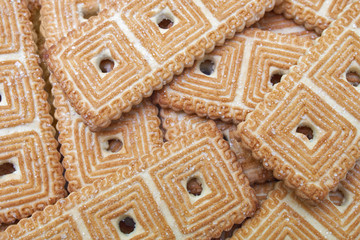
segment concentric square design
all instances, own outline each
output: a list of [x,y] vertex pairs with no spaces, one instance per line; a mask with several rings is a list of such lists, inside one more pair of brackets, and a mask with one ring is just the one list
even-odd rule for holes
[[[125,87],[131,85],[146,73],[148,73],[150,68],[148,64],[141,55],[130,42],[118,26],[110,21],[106,21],[92,31],[84,35],[72,46],[64,51],[60,56],[66,70],[72,76],[76,78],[76,85],[89,102],[96,108],[103,105],[115,95],[121,93]],[[102,73],[99,66],[100,62],[107,59],[114,61],[114,68],[109,73]]]
[[[331,190],[335,189],[340,180],[344,178],[360,156],[360,123],[359,106],[360,92],[346,76],[349,70],[359,74],[360,68],[358,53],[360,25],[356,24],[360,21],[360,5],[357,1],[349,7],[329,28],[325,30],[315,45],[309,48],[304,56],[299,59],[298,64],[289,71],[265,98],[263,102],[259,103],[254,111],[248,115],[245,122],[239,124],[237,132],[244,144],[251,148],[255,157],[263,159],[263,165],[274,172],[275,177],[286,182],[286,185],[296,190],[296,195],[316,201],[323,200]],[[307,127],[314,132],[314,137],[310,137],[298,128]]]
[[147,239],[165,238],[166,235],[170,239],[174,237],[162,214],[154,202],[151,192],[142,178],[138,177],[135,177],[126,182],[125,180],[123,184],[119,184],[114,188],[105,193],[109,196],[105,201],[102,195],[97,198],[92,199],[92,201],[81,206],[80,209],[82,218],[91,234],[92,238],[104,237],[108,239],[117,239],[124,238],[117,224],[124,216],[129,216],[133,218],[136,223],[136,232],[130,235],[132,238],[141,239]]
[[[35,108],[34,103],[31,86],[27,72],[26,68],[18,61],[4,61],[0,63],[0,80],[1,88],[0,92],[1,96],[0,109],[0,128],[13,127],[21,124],[28,123],[32,122],[35,116],[34,109]],[[26,101],[23,101],[22,98],[26,98]]]
[[[355,137],[356,128],[342,116],[334,110],[311,90],[303,84],[299,84],[295,89],[293,89],[283,103],[278,106],[277,111],[267,117],[268,121],[259,127],[259,131],[266,133],[263,140],[269,146],[271,150],[277,152],[288,163],[294,168],[298,170],[309,181],[314,181],[321,178],[328,173],[328,169],[335,164],[336,159],[340,159],[345,150],[342,146],[351,144]],[[304,121],[314,130],[314,138],[309,140],[302,134],[296,132],[297,127],[302,126]],[[300,161],[298,156],[302,156]]]
[[[173,1],[169,0],[161,1],[145,0],[147,1],[135,2],[128,5],[122,12],[121,16],[135,35],[141,42],[144,47],[149,51],[159,64],[163,63],[182,49],[200,37],[204,32],[208,31],[211,27],[210,21],[205,16],[199,7],[191,1],[187,0]],[[164,11],[167,13],[162,17],[173,21],[173,25],[164,31],[153,19],[161,17]]]
[[360,235],[360,228],[358,223],[360,220],[360,214],[358,213],[360,193],[358,186],[360,182],[360,166],[358,162],[353,169],[348,174],[345,180],[341,181],[339,188],[344,198],[343,202],[337,203],[332,200],[328,197],[322,202],[315,206],[305,202],[298,198],[293,191],[286,188],[283,183],[277,183],[274,190],[268,194],[268,199],[264,201],[254,217],[245,222],[239,230],[233,234],[232,240],[243,239],[252,239],[258,236],[266,236],[284,239],[288,238],[297,239],[357,239]]
[[12,8],[11,3],[8,2],[10,1],[0,1],[0,16],[2,16],[2,20],[0,23],[0,32],[2,33],[0,37],[0,54],[8,54],[13,53],[19,51],[20,45],[20,35],[15,14],[10,14],[8,10]]
[[265,95],[273,89],[274,85],[271,80],[275,76],[281,76],[286,74],[291,66],[296,64],[298,60],[312,44],[311,40],[295,36],[274,33],[269,31],[264,31],[257,29],[248,29],[227,42],[224,46],[218,47],[212,52],[206,55],[204,59],[196,62],[194,67],[185,71],[182,75],[176,76],[172,82],[157,93],[154,98],[155,102],[166,108],[170,107],[175,110],[182,110],[188,113],[195,113],[200,116],[207,116],[213,119],[221,119],[238,123],[245,120],[246,115],[254,110],[257,104],[263,100]]

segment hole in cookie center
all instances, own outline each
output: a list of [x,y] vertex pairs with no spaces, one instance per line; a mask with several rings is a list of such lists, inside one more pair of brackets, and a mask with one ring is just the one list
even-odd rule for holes
[[0,167],[0,176],[2,176],[10,174],[16,171],[16,170],[13,164],[8,162],[8,163],[1,164]]
[[2,95],[0,93],[0,103],[2,100]]
[[282,75],[280,74],[273,74],[271,77],[270,81],[273,86],[280,82],[281,80]]
[[190,179],[189,180],[187,183],[187,191],[191,194],[195,196],[199,196],[202,192],[203,188],[202,190],[202,185],[199,180],[199,179],[195,177]]
[[82,10],[84,20],[85,19],[89,19],[90,17],[98,15],[99,11],[99,7],[97,5],[96,7],[92,7],[85,9]]
[[100,70],[104,73],[108,73],[112,71],[114,67],[114,61],[110,59],[103,59],[102,61],[101,59],[99,66]]
[[108,142],[108,148],[106,150],[114,153],[118,152],[122,149],[123,145],[123,142],[119,139],[115,139],[116,138],[112,139],[109,139]]
[[158,24],[159,27],[163,29],[167,29],[171,28],[174,24],[173,20],[170,17],[166,16],[162,16],[159,21]]
[[299,126],[296,130],[297,133],[300,133],[306,136],[309,140],[313,139],[314,134],[312,129],[308,126]]
[[357,87],[360,83],[360,78],[359,74],[355,73],[357,72],[352,71],[348,71],[346,75],[346,78],[349,83],[355,87]]
[[204,60],[204,61],[200,63],[200,70],[203,74],[207,75],[211,75],[214,71],[215,69],[215,65],[214,61],[207,59],[209,60]]
[[339,189],[335,191],[331,191],[329,194],[330,201],[334,204],[338,206],[342,206],[344,204],[345,200],[345,196],[343,192]]
[[126,217],[120,221],[119,224],[120,231],[125,234],[129,234],[135,230],[136,224],[134,220],[132,220],[134,219],[130,217]]

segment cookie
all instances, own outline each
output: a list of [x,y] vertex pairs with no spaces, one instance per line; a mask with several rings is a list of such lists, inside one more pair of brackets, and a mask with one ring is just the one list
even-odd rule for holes
[[205,52],[213,50],[215,44],[223,44],[225,38],[233,37],[236,31],[241,31],[244,27],[254,23],[267,11],[271,10],[279,0],[253,0],[229,1],[225,3],[217,1],[194,1],[188,0],[174,1],[147,1],[126,2],[120,1],[115,3],[80,25],[79,29],[73,31],[65,38],[48,50],[48,64],[75,110],[82,116],[84,121],[93,131],[108,126],[111,120],[119,119],[122,113],[129,111],[134,104],[138,104],[143,98],[151,95],[154,90],[158,90],[172,79],[174,74],[180,74],[183,70],[184,66],[188,67],[193,65],[194,59],[199,59],[203,57]]
[[266,93],[270,92],[274,85],[280,81],[282,75],[286,74],[291,66],[297,63],[299,57],[303,55],[308,47],[312,45],[313,41],[296,36],[292,36],[254,29],[248,29],[242,33],[237,35],[231,40],[227,41],[225,45],[217,48],[211,53],[206,55],[204,59],[195,63],[195,67],[186,70],[182,75],[175,77],[173,81],[156,94],[154,101],[162,107],[170,107],[175,110],[182,110],[188,113],[195,113],[200,116],[207,116],[213,119],[220,119],[224,121],[231,121],[236,124],[244,120],[247,114],[254,110],[256,104],[262,101]]
[[[267,182],[274,179],[271,171],[265,169],[260,162],[252,157],[251,152],[247,150],[242,147],[240,142],[235,139],[234,133],[236,130],[236,126],[232,124],[224,123],[220,121],[217,121],[216,124],[218,128],[222,133],[224,139],[228,141],[231,150],[235,153],[236,159],[240,162],[243,171],[249,180],[250,184]],[[198,117],[195,115],[188,115],[182,112],[176,112],[170,109],[160,109],[160,115],[162,122],[162,127],[166,130],[165,137],[166,140],[170,141],[178,137],[188,131],[194,128],[198,125],[210,121],[206,119]]]
[[65,196],[66,192],[64,187],[65,181],[62,175],[63,170],[59,161],[60,155],[56,149],[58,144],[54,137],[55,132],[51,125],[52,119],[49,113],[49,106],[47,102],[47,95],[43,88],[45,83],[41,77],[41,70],[38,64],[39,57],[35,54],[36,48],[32,34],[32,26],[29,20],[30,15],[26,5],[21,1],[0,1],[0,14],[2,21],[1,27],[2,31],[0,45],[0,177],[0,225],[11,223],[18,219],[30,216],[34,211],[41,210],[47,205],[55,203],[58,199]]
[[319,34],[329,26],[331,22],[335,20],[338,16],[352,0],[332,0],[314,1],[292,0],[284,0],[282,4],[275,8],[274,11],[279,14],[283,14],[287,19],[293,19],[296,23],[304,25],[307,29],[314,30]]
[[283,15],[279,14],[277,14],[272,11],[273,12],[269,12],[265,13],[264,17],[262,18],[257,22],[252,25],[251,28],[258,28],[256,29],[266,30],[278,33],[295,35],[303,37],[307,37],[313,39],[313,40],[320,36],[316,33],[317,32],[307,30],[301,25],[296,24],[295,22],[289,19],[286,19]]
[[264,201],[254,217],[245,222],[240,229],[236,231],[231,239],[284,239],[288,238],[297,239],[356,239],[360,238],[360,225],[358,224],[360,216],[358,211],[360,203],[360,193],[359,189],[360,179],[360,166],[358,162],[354,169],[349,172],[346,178],[339,185],[339,191],[343,194],[344,198],[341,202],[334,201],[327,197],[317,205],[310,205],[298,198],[294,192],[286,188],[283,182],[278,182],[274,190],[269,195],[268,199]]
[[97,179],[101,179],[113,172],[118,168],[122,168],[141,160],[141,156],[151,153],[155,147],[160,147],[163,143],[162,138],[162,134],[159,127],[160,121],[157,115],[158,109],[147,100],[134,107],[132,111],[123,115],[120,120],[114,121],[109,127],[97,132],[91,132],[87,126],[82,122],[80,116],[69,118],[65,118],[74,110],[69,108],[69,103],[63,98],[59,100],[60,92],[55,99],[61,101],[56,103],[57,109],[57,114],[65,114],[59,118],[58,126],[60,133],[59,140],[62,144],[61,151],[64,157],[63,164],[66,170],[65,175],[66,179],[69,183],[67,188],[71,192],[76,191],[85,186],[89,185]]
[[360,156],[359,147],[360,135],[359,131],[360,125],[360,91],[357,85],[360,81],[360,62],[359,58],[360,28],[360,2],[355,2],[316,40],[315,46],[311,47],[304,56],[300,58],[298,63],[265,98],[263,102],[257,105],[256,110],[248,115],[245,122],[239,124],[237,134],[242,139],[242,143],[252,150],[254,156],[263,160],[263,165],[268,169],[274,170],[274,176],[279,179],[284,180],[289,187],[294,188],[299,196],[316,201],[324,199],[331,190],[335,189],[339,182],[353,166]]
[[[158,112],[157,108],[148,101],[144,101],[141,105],[135,106],[133,111],[124,115],[120,120],[115,121],[108,127],[101,131],[94,133],[83,123],[81,118],[71,106],[67,100],[65,95],[59,86],[53,75],[51,75],[50,80],[53,86],[52,92],[55,99],[54,104],[56,108],[56,112],[55,116],[58,121],[57,128],[59,131],[59,140],[61,144],[61,152],[64,157],[63,164],[66,170],[65,176],[68,182],[68,190],[71,192],[75,191],[114,171],[118,167],[122,167],[128,165],[133,161],[139,161],[141,156],[150,153],[154,147],[158,147],[162,145],[162,134],[159,127],[160,121],[157,116]],[[46,40],[46,47],[50,46],[67,33],[68,28],[75,29],[85,19],[83,14],[92,12],[97,6],[94,1],[89,1],[82,3],[75,1],[44,1],[42,7],[42,31]],[[63,6],[66,16],[61,15],[58,10]]]
[[143,156],[144,165],[134,164],[127,169],[123,168],[101,180],[96,180],[94,184],[83,188],[78,192],[71,193],[68,198],[58,201],[55,205],[47,207],[44,211],[35,213],[32,217],[21,221],[15,226],[8,227],[5,232],[0,234],[0,238],[12,238],[32,239],[36,238],[57,239],[129,239],[207,239],[220,236],[221,232],[229,229],[236,223],[240,223],[254,212],[256,207],[256,197],[227,143],[217,129],[214,123],[205,123],[175,140],[164,144],[162,148],[154,150],[151,155]]

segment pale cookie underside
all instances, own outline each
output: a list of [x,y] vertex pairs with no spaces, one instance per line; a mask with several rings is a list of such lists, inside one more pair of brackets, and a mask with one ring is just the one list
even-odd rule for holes
[[[225,38],[233,37],[234,33],[253,23],[263,15],[265,10],[270,11],[275,4],[275,0],[228,1],[224,4],[217,1],[197,1],[184,0],[175,2],[165,1],[145,1],[128,3],[118,2],[81,25],[79,29],[72,32],[49,51],[49,65],[73,106],[92,130],[103,128],[109,125],[111,120],[119,119],[122,113],[130,110],[132,105],[139,103],[143,97],[149,96],[154,89],[159,89],[172,79],[173,74],[180,74],[185,66],[191,66],[195,58],[202,58],[205,51],[211,51],[216,44],[222,44]],[[109,68],[101,69],[104,62],[111,63]],[[171,22],[163,27],[162,21]]]
[[247,118],[245,122],[238,125],[238,134],[246,145],[253,150],[254,157],[264,159],[263,164],[266,168],[274,170],[275,177],[286,181],[287,185],[297,189],[296,193],[302,197],[314,200],[322,200],[330,190],[334,189],[347,172],[354,164],[356,159],[360,156],[359,147],[360,107],[358,82],[351,80],[349,74],[360,77],[359,45],[360,41],[359,32],[360,6],[358,2],[350,7],[342,16],[330,26],[316,42],[315,46],[309,49],[306,55],[300,58],[297,66],[293,67],[290,71],[265,99]]

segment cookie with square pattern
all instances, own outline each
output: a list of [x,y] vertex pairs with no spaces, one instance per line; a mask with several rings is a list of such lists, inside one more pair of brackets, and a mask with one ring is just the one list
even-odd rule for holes
[[[149,1],[117,2],[82,24],[78,29],[71,32],[57,44],[48,50],[48,64],[74,108],[83,118],[84,122],[94,131],[108,126],[111,120],[119,119],[122,113],[129,111],[134,104],[138,104],[143,98],[151,95],[153,90],[157,90],[170,81],[174,74],[180,74],[184,67],[192,66],[194,59],[199,59],[214,48],[215,44],[222,44],[226,38],[230,38],[238,31],[258,20],[265,12],[271,10],[278,1],[272,0],[231,1],[226,4],[216,5],[221,7],[214,8],[217,2],[184,0],[178,1]],[[233,13],[228,15],[229,9]]]
[[[126,114],[119,120],[115,121],[108,127],[100,131],[94,133],[83,123],[81,118],[75,111],[67,100],[65,95],[59,86],[53,75],[51,75],[50,80],[53,86],[52,92],[55,98],[54,105],[56,108],[56,112],[55,116],[58,121],[57,128],[59,131],[59,140],[61,144],[61,152],[64,157],[63,164],[66,170],[65,176],[69,182],[68,189],[70,192],[75,191],[112,172],[119,167],[124,167],[134,161],[139,161],[141,156],[149,153],[154,147],[158,147],[162,145],[162,134],[159,127],[160,122],[157,116],[158,111],[156,107],[146,100],[139,105],[134,107],[134,110]],[[106,2],[85,1],[44,1],[42,7],[42,32],[45,37],[45,44],[47,48],[53,44],[63,36],[65,36],[70,29],[76,29],[81,24],[106,5]]]
[[11,223],[19,219],[30,216],[34,212],[54,203],[60,198],[66,196],[65,181],[62,175],[63,170],[60,161],[60,155],[57,151],[57,142],[54,137],[54,130],[51,125],[52,119],[49,113],[49,107],[40,68],[38,64],[38,57],[36,53],[36,48],[32,34],[32,26],[29,20],[30,15],[26,5],[20,1],[0,1],[0,15],[2,19],[0,26],[2,33],[0,39],[0,177],[0,224]]
[[270,92],[274,85],[278,83],[281,79],[282,75],[286,74],[291,66],[297,63],[298,60],[313,43],[310,39],[264,31],[257,29],[248,29],[242,33],[238,34],[232,39],[227,41],[225,45],[217,48],[212,52],[206,55],[204,59],[196,62],[194,67],[186,70],[182,75],[175,77],[173,81],[156,94],[153,101],[163,107],[170,107],[175,110],[182,110],[188,113],[195,113],[200,116],[205,116],[215,119],[237,123],[244,120],[247,114],[254,110],[256,104],[262,101],[266,93]]
[[249,114],[245,122],[239,124],[237,134],[248,147],[252,149],[254,156],[263,160],[263,164],[266,168],[274,170],[274,176],[279,179],[284,180],[288,186],[296,189],[296,193],[305,198],[317,201],[325,198],[329,191],[334,190],[339,182],[353,166],[360,155],[359,148],[359,141],[360,115],[359,102],[360,94],[357,85],[360,73],[359,57],[360,29],[360,5],[358,1],[349,7],[322,35],[299,61],[265,99],[262,103],[258,104],[255,111]]
[[[207,239],[220,236],[221,232],[229,229],[236,223],[240,223],[254,212],[256,207],[256,198],[254,193],[227,143],[217,129],[214,123],[205,123],[190,131],[171,142],[165,143],[162,148],[155,149],[151,155],[142,156],[144,164],[135,163],[127,169],[123,168],[101,180],[96,180],[94,184],[86,187],[40,212],[35,213],[31,218],[22,220],[15,226],[8,227],[4,233],[0,233],[0,238],[12,238],[33,239],[39,237],[48,239],[63,238],[85,239],[90,238],[109,239],[130,238],[137,239],[141,238],[176,239]],[[130,228],[124,228],[124,224]]]
[[[360,234],[359,224],[360,216],[358,211],[360,194],[358,186],[360,183],[360,166],[358,162],[347,176],[339,185],[339,190],[324,199],[324,201],[315,206],[305,202],[298,198],[294,192],[285,187],[283,182],[278,182],[274,189],[269,195],[268,199],[264,201],[254,217],[246,221],[231,239],[283,239],[287,237],[294,239],[358,239]],[[339,202],[339,195],[343,196]]]
[[[230,148],[234,153],[237,159],[240,163],[243,171],[246,176],[251,184],[258,183],[262,183],[268,181],[273,180],[272,172],[266,169],[262,166],[261,162],[253,158],[250,151],[247,150],[242,147],[240,142],[235,138],[234,134],[236,130],[236,126],[232,124],[226,123],[220,121],[216,121],[217,128],[222,132],[224,139],[228,141]],[[188,115],[182,112],[176,112],[170,109],[160,109],[160,115],[162,122],[162,126],[165,130],[165,139],[170,141],[201,124],[210,120],[193,115]]]

